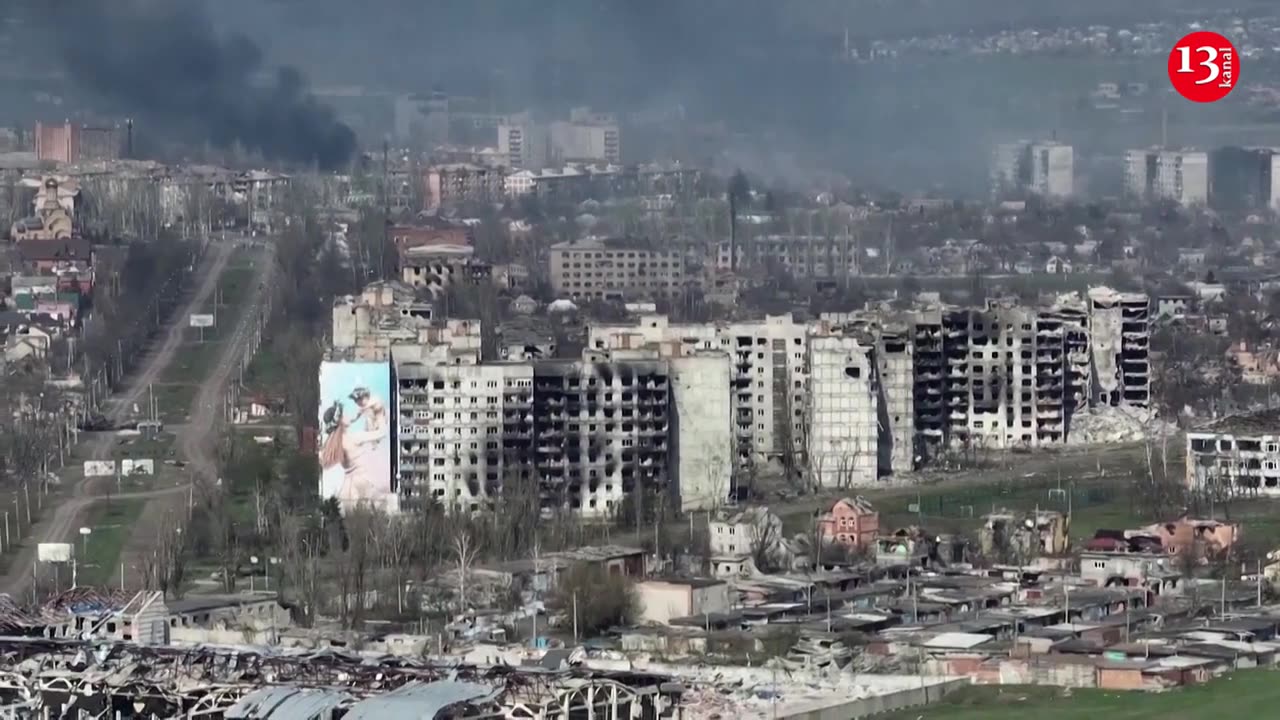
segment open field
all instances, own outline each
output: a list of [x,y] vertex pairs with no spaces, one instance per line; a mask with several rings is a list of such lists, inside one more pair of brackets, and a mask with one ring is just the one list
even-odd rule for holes
[[[1043,450],[1033,454],[1014,454],[990,459],[981,469],[921,474],[915,483],[845,491],[847,495],[859,494],[871,500],[881,514],[882,531],[916,525],[932,533],[975,532],[983,515],[1001,509],[1029,512],[1038,508],[1072,513],[1071,536],[1076,543],[1093,537],[1097,529],[1125,529],[1169,518],[1155,518],[1149,504],[1134,488],[1136,474],[1145,472],[1145,451],[1140,445],[1122,445],[1091,449]],[[1213,512],[1215,519],[1242,522],[1249,543],[1269,549],[1280,545],[1280,500],[1241,498]],[[787,535],[808,531],[816,510],[841,494],[826,494],[771,506],[781,514]],[[1169,441],[1169,474],[1180,475],[1183,462],[1181,438]]]
[[206,328],[185,328],[183,332],[183,344],[177,349],[162,376],[162,382],[199,385],[211,373],[222,355],[225,340],[232,334],[241,317],[242,306],[251,295],[256,269],[246,264],[236,265],[228,265],[219,278],[217,294],[204,302],[199,313],[215,315],[215,326]]
[[[975,526],[977,519],[995,509],[1030,510],[1037,508],[1071,511],[1074,517],[1073,536],[1090,538],[1097,527],[1110,527],[1142,513],[1142,508],[1133,507],[1131,488],[1135,472],[1144,472],[1144,450],[1138,445],[1114,445],[1096,449],[1074,448],[992,456],[973,469],[917,473],[908,483],[900,481],[873,488],[858,488],[788,503],[781,511],[788,533],[805,531],[813,516],[813,512],[840,495],[861,495],[871,500],[881,513],[883,530],[906,525],[925,525],[932,531],[947,532]],[[1170,466],[1181,463],[1181,456],[1170,456]],[[1171,450],[1178,444],[1171,441]]]
[[269,344],[264,343],[250,363],[245,374],[245,385],[248,390],[255,392],[271,390],[271,394],[278,394],[286,377],[290,371],[287,362],[287,358],[273,350]]
[[153,390],[159,410],[161,421],[167,424],[180,423],[185,422],[189,416],[192,405],[198,392],[198,385],[186,383],[158,383],[153,386]]
[[100,500],[94,503],[85,522],[92,531],[84,545],[85,550],[83,563],[79,570],[81,584],[90,585],[104,584],[119,572],[118,564],[122,549],[130,534],[132,528],[139,518],[147,501],[141,497],[109,500]]
[[943,703],[925,708],[914,708],[882,716],[886,720],[1045,720],[1085,720],[1095,718],[1113,718],[1127,720],[1200,720],[1208,718],[1266,718],[1275,716],[1275,708],[1280,705],[1280,672],[1270,669],[1257,669],[1233,673],[1206,684],[1155,694],[1137,692],[1084,690],[1067,691],[1057,688],[1016,686],[966,688],[949,695]]

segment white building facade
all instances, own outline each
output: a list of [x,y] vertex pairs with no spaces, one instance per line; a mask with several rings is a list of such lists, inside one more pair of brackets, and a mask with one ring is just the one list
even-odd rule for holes
[[808,410],[807,456],[810,482],[814,488],[840,488],[861,487],[874,484],[877,477],[879,446],[878,392],[873,348],[854,337],[833,337],[811,337],[808,350],[811,400]]
[[1132,197],[1148,201],[1169,200],[1185,207],[1204,206],[1209,202],[1210,182],[1209,155],[1204,151],[1150,149],[1127,151],[1125,159],[1125,181],[1126,193]]

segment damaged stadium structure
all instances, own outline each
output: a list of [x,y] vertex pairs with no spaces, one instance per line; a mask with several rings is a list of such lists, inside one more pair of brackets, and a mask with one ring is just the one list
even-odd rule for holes
[[434,666],[390,657],[379,660],[335,650],[288,655],[256,649],[204,647],[195,649],[37,638],[0,637],[0,716],[14,718],[175,718],[311,720],[426,719],[440,717],[550,719],[576,717],[653,719],[679,717],[683,687],[665,676],[642,673],[523,667]]

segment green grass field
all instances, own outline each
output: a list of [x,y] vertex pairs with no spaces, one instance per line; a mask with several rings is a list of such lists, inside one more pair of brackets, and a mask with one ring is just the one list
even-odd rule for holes
[[86,548],[79,569],[81,585],[100,585],[106,583],[118,572],[121,552],[146,504],[144,499],[100,500],[94,504],[84,525],[93,530],[83,547],[77,539],[77,553],[81,553],[81,547]]
[[245,374],[245,384],[251,391],[264,391],[271,395],[278,395],[290,370],[286,357],[275,351],[271,343],[264,343],[252,359]]
[[[197,339],[186,342],[176,350],[169,365],[165,369],[161,377],[161,382],[172,383],[197,383],[208,375],[216,364],[224,346],[222,339],[213,337],[212,328],[206,330],[206,339],[203,343]],[[196,332],[195,330],[187,330],[188,334]]]
[[1271,668],[1235,672],[1206,684],[1156,693],[1085,690],[1068,691],[1057,688],[1014,686],[965,688],[949,696],[942,703],[926,708],[915,708],[880,716],[887,720],[1146,720],[1194,720],[1224,718],[1275,718],[1280,702],[1280,673]]
[[176,383],[156,384],[153,389],[159,409],[161,420],[168,423],[185,422],[187,418],[198,391],[198,387],[194,384]]
[[[1037,509],[1071,512],[1070,538],[1076,543],[1093,537],[1097,529],[1129,529],[1172,517],[1154,517],[1148,503],[1133,490],[1135,473],[1146,473],[1143,448],[1131,444],[1090,451],[1076,449],[992,458],[985,467],[960,472],[928,474],[916,485],[858,489],[847,493],[864,495],[879,509],[881,529],[887,532],[906,526],[921,526],[932,534],[951,533],[975,534],[983,516],[995,510],[1031,511]],[[1214,512],[1216,519],[1242,522],[1246,539],[1258,547],[1270,548],[1280,545],[1280,501],[1261,498],[1240,498]],[[832,502],[829,495],[820,500],[808,500],[780,511],[788,534],[806,532],[812,523],[814,507]],[[1170,443],[1169,467],[1174,475],[1183,464],[1179,440]]]

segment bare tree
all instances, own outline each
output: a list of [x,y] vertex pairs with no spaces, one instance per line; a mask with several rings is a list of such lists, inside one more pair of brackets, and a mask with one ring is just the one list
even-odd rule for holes
[[380,530],[378,538],[380,547],[379,552],[385,568],[390,571],[390,576],[395,585],[397,613],[404,613],[404,592],[407,579],[408,561],[412,551],[412,530],[407,520],[397,515],[384,515],[384,524]]
[[144,555],[142,563],[143,567],[144,584],[147,590],[159,590],[166,597],[177,597],[181,595],[185,574],[187,555],[187,537],[176,523],[171,515],[166,515],[161,521],[156,531],[155,544],[150,555]]
[[457,565],[458,579],[458,599],[461,611],[465,612],[468,606],[468,577],[477,556],[477,549],[469,529],[461,529],[453,536],[453,554]]
[[316,615],[319,598],[317,590],[318,567],[323,543],[323,535],[304,517],[293,514],[286,514],[281,518],[279,530],[279,552],[282,563],[282,584],[281,593],[298,611],[298,620],[305,627],[310,627]]
[[762,572],[770,572],[776,569],[781,549],[782,534],[781,529],[781,524],[773,514],[762,508],[759,513],[751,522],[748,533],[749,551],[756,568]]

